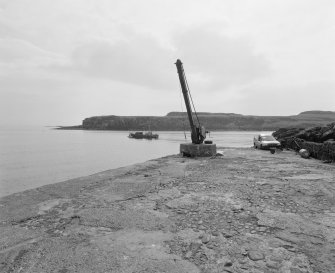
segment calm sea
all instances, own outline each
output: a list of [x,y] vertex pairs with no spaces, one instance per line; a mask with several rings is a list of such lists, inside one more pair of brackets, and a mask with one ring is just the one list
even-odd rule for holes
[[[179,153],[179,143],[191,141],[189,133],[185,141],[184,132],[159,132],[159,140],[139,140],[127,138],[129,132],[121,131],[102,131],[58,130],[43,128],[9,129],[0,129],[0,197],[13,193],[45,185],[95,173],[106,170],[120,167],[168,155]],[[258,132],[212,132],[209,139],[214,141],[218,146],[231,147],[251,147],[253,136]]]

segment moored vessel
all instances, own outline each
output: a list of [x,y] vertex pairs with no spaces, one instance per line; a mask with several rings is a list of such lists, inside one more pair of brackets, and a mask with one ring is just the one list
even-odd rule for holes
[[141,132],[129,133],[129,138],[142,139],[158,139],[159,135],[157,134],[152,133],[152,131],[147,131],[149,132]]

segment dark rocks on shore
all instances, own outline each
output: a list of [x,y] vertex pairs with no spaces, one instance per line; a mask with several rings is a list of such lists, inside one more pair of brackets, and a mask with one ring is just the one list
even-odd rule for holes
[[282,128],[273,133],[274,136],[278,139],[284,139],[288,138],[293,137],[305,140],[306,141],[320,143],[327,141],[335,140],[335,122],[334,122],[322,127],[314,127],[305,129],[301,128]]
[[335,122],[334,122],[322,127],[315,127],[303,129],[304,128],[282,128],[273,133],[273,136],[277,138],[281,143],[283,148],[293,149],[298,151],[302,149],[307,150],[311,157],[322,160],[327,162],[331,162],[335,161]]

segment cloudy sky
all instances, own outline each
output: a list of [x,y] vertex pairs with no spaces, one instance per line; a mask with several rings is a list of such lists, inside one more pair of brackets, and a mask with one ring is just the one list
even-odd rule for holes
[[178,57],[182,60],[197,111],[218,112],[230,112],[257,115],[290,115],[309,110],[335,110],[335,0],[202,0],[23,0],[0,0],[0,124],[69,125],[80,124],[85,117],[97,115],[163,115],[171,111],[181,111],[180,85],[174,63]]

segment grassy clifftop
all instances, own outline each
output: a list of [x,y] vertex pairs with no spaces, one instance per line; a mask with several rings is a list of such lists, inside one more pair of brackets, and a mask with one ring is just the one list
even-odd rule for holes
[[[300,127],[302,128],[325,125],[335,121],[335,112],[327,111],[306,111],[297,115],[289,116],[255,116],[230,113],[206,113],[204,112],[198,113],[199,121],[209,130],[276,130],[283,127]],[[149,129],[158,131],[161,130],[181,130],[188,129],[189,125],[186,113],[176,112],[172,112],[164,116],[117,116],[113,115],[107,116],[97,116],[84,119],[82,123],[82,128],[88,130],[147,130]]]

